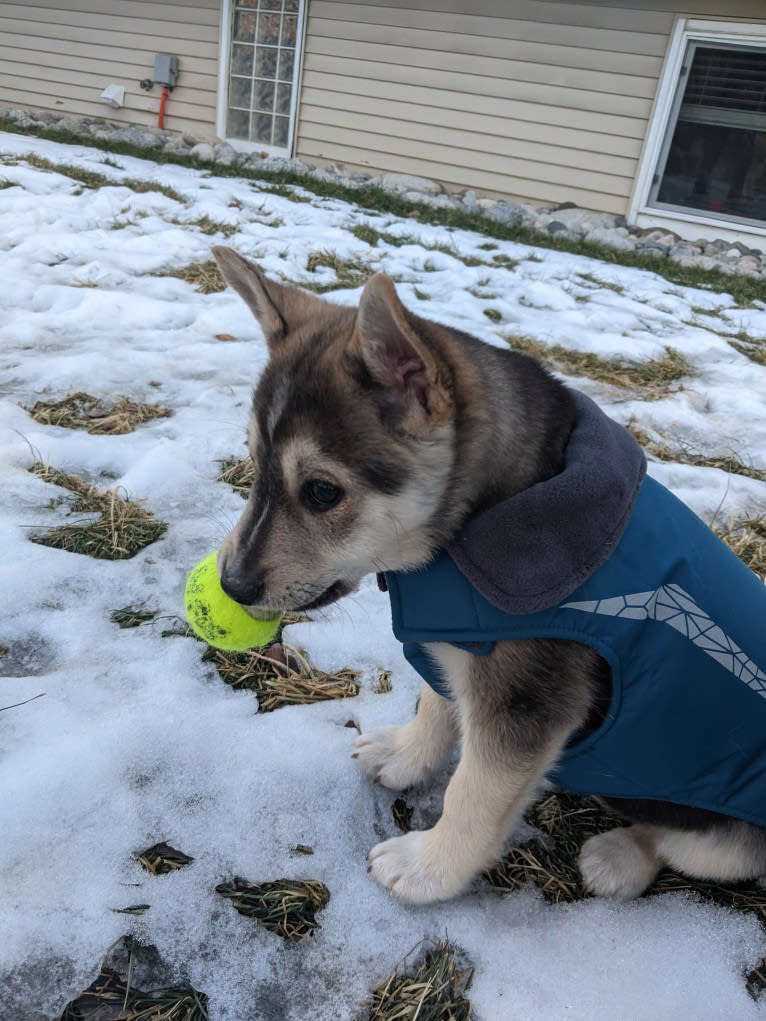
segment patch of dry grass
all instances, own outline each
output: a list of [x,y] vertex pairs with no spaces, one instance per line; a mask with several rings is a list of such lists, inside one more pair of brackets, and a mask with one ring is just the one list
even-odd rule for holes
[[137,860],[145,870],[154,876],[168,874],[178,870],[195,860],[191,857],[163,842],[160,842],[145,850],[137,856]]
[[119,495],[116,490],[103,490],[79,477],[68,474],[36,461],[29,469],[31,473],[48,483],[62,487],[72,493],[71,513],[98,514],[98,520],[54,527],[44,532],[34,533],[29,536],[30,540],[41,545],[86,555],[99,559],[119,560],[132,558],[139,551],[157,540],[165,533],[167,526],[134,501]]
[[766,516],[751,518],[733,518],[726,525],[718,524],[713,524],[713,530],[746,565],[762,579],[766,579]]
[[255,468],[250,457],[242,459],[230,458],[220,462],[221,470],[214,481],[223,482],[229,485],[244,498],[247,499],[255,477]]
[[[222,680],[236,690],[245,689],[253,691],[258,699],[258,711],[265,714],[287,705],[304,705],[329,700],[355,697],[359,692],[358,672],[346,669],[330,674],[314,669],[299,651],[288,646],[281,646],[278,642],[265,651],[227,652],[209,648],[204,658],[214,663]],[[285,618],[283,625],[292,621]]]
[[66,1006],[58,1021],[208,1021],[207,996],[191,987],[172,987],[144,992],[131,986],[130,982],[122,979],[117,972],[105,967],[91,986]]
[[205,295],[225,290],[226,284],[216,264],[212,259],[204,262],[195,262],[174,270],[158,272],[153,275],[160,276],[170,276],[184,281],[194,287],[199,292]]
[[[580,848],[588,837],[626,823],[620,817],[594,800],[563,792],[555,792],[547,795],[527,812],[526,821],[542,831],[542,835],[508,851],[502,862],[486,873],[485,877],[496,890],[506,893],[532,884],[538,887],[548,902],[559,903],[580,900],[590,896],[583,887],[577,864]],[[766,926],[766,890],[755,881],[727,885],[688,878],[665,868],[649,889],[647,896],[680,890],[693,891],[712,902],[738,910],[754,913]]]
[[132,432],[139,425],[151,420],[169,417],[172,413],[170,409],[121,396],[111,403],[84,392],[77,392],[57,401],[38,401],[31,407],[25,408],[32,418],[40,424],[60,426],[75,429],[86,429],[90,434],[105,435],[118,435]]
[[766,470],[745,464],[732,453],[727,455],[705,455],[693,452],[681,442],[671,443],[666,437],[656,441],[633,421],[626,426],[636,440],[646,452],[662,461],[681,463],[694,466],[719,468],[724,471],[766,482]]
[[216,885],[216,892],[229,899],[239,913],[255,919],[258,923],[288,942],[297,942],[311,935],[320,926],[315,915],[329,903],[330,893],[326,886],[317,880],[296,880],[284,879],[258,884],[235,876],[233,881]]
[[323,250],[310,255],[307,262],[307,270],[312,273],[321,268],[328,268],[334,270],[336,282],[317,283],[301,281],[296,285],[302,288],[320,294],[340,289],[352,289],[364,285],[373,272],[372,268],[369,263],[361,259],[343,259],[336,253],[327,250]]
[[473,968],[466,963],[460,949],[446,940],[428,947],[414,964],[408,968],[406,958],[373,993],[365,1005],[364,1021],[453,1021],[470,1021],[472,1014],[470,1001],[466,997],[473,975]]
[[664,357],[642,361],[602,357],[590,352],[574,351],[559,345],[548,345],[527,336],[505,335],[505,339],[513,350],[532,356],[550,367],[568,375],[582,376],[640,394],[643,399],[657,399],[673,392],[671,384],[676,383],[693,372],[690,363],[676,350],[667,347]]
[[38,169],[50,171],[66,176],[87,188],[96,189],[103,187],[114,187],[125,186],[137,193],[158,192],[180,203],[186,202],[184,196],[169,186],[159,183],[136,178],[125,178],[114,180],[99,172],[74,165],[66,164],[59,164],[33,153],[26,153],[21,159],[29,165]]
[[158,611],[150,610],[142,606],[127,606],[111,611],[110,620],[122,629],[132,629],[154,621],[158,614]]
[[725,335],[730,345],[741,354],[757,364],[766,365],[766,340],[753,338],[743,330],[735,337],[729,337]]

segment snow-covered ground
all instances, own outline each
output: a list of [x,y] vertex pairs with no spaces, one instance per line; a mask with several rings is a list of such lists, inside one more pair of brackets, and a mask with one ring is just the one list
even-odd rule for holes
[[[206,296],[162,272],[207,259],[213,242],[194,222],[205,216],[236,228],[228,243],[279,278],[308,281],[307,257],[324,249],[393,274],[404,301],[417,311],[498,343],[501,329],[598,354],[650,359],[672,345],[690,360],[694,374],[660,400],[646,402],[586,380],[575,380],[619,420],[666,433],[693,453],[736,454],[744,463],[766,466],[766,369],[738,353],[725,339],[742,330],[766,338],[766,305],[742,310],[726,295],[681,288],[651,274],[508,242],[488,251],[481,236],[370,214],[337,200],[291,201],[248,182],[121,156],[107,162],[100,151],[0,134],[0,218],[0,450],[2,455],[0,633],[0,709],[44,692],[46,696],[0,713],[0,1021],[53,1014],[94,978],[106,948],[129,929],[155,945],[180,976],[209,996],[212,1021],[342,1021],[420,939],[448,936],[463,948],[477,969],[470,997],[483,1021],[747,1021],[766,1015],[746,994],[742,975],[766,953],[766,934],[754,919],[678,894],[623,904],[596,900],[551,908],[532,890],[502,898],[480,889],[453,902],[415,910],[394,901],[367,876],[365,854],[384,835],[394,835],[390,794],[369,784],[350,759],[351,718],[364,729],[409,717],[419,685],[390,632],[387,599],[372,585],[286,634],[320,666],[362,669],[363,690],[356,699],[256,714],[254,695],[226,688],[193,639],[160,637],[161,625],[122,631],[108,619],[111,609],[143,602],[167,615],[180,614],[186,569],[219,542],[242,508],[241,498],[215,479],[221,458],[243,456],[248,397],[266,358],[264,341],[241,300],[232,291]],[[35,458],[96,481],[103,473],[169,524],[166,536],[128,561],[101,561],[32,544],[29,532],[63,519],[49,503],[58,492],[26,471]],[[319,878],[332,892],[315,938],[291,946],[236,913],[214,888],[236,874],[258,881],[284,877]],[[78,390],[105,397],[121,394],[171,407],[174,415],[112,438],[37,424],[21,407]],[[649,470],[705,517],[765,513],[765,483],[710,468],[656,462]],[[72,178],[24,164],[25,153],[96,170],[117,181],[127,176],[170,184],[185,201],[119,186],[85,190]],[[137,865],[135,854],[163,839],[195,858],[193,864],[172,875],[152,878]],[[348,231],[359,222],[413,239],[404,246],[369,246]],[[392,693],[372,691],[380,669],[392,670]],[[111,910],[138,902],[151,908],[136,919]],[[360,291],[339,290],[331,300],[354,304]],[[290,854],[298,842],[314,848],[310,859]],[[492,263],[497,253],[519,261],[512,269]],[[496,326],[483,313],[489,306],[503,316]],[[468,267],[456,255],[483,260]],[[428,249],[446,243],[456,254]]]

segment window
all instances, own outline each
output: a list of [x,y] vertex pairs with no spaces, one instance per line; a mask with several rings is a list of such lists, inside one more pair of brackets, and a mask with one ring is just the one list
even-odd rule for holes
[[681,21],[672,40],[638,178],[631,215],[639,225],[658,220],[674,221],[703,222],[746,233],[762,233],[766,225],[766,24],[758,26],[723,21],[702,23]]
[[225,106],[219,132],[231,142],[244,143],[243,148],[259,148],[268,151],[289,151],[292,144],[298,81],[302,21],[301,0],[231,0],[224,4],[224,18],[229,28],[225,54],[226,65]]

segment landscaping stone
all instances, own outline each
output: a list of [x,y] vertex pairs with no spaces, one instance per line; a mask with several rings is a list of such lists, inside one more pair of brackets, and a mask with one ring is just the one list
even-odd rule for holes
[[443,190],[442,186],[436,182],[429,179],[407,174],[397,173],[387,173],[380,177],[379,186],[385,190],[397,194],[402,194],[413,191],[429,195],[439,195]]
[[191,150],[190,155],[201,161],[212,162],[215,157],[214,147],[207,143],[202,142],[195,145]]
[[449,194],[439,182],[415,175],[391,172],[373,176],[361,170],[348,170],[342,163],[321,169],[296,158],[271,156],[264,152],[239,153],[229,142],[200,140],[187,132],[178,133],[147,126],[128,125],[105,118],[84,118],[44,111],[31,112],[15,108],[5,108],[0,114],[21,128],[39,126],[62,130],[103,141],[120,141],[149,150],[161,147],[168,154],[182,156],[191,155],[201,161],[228,166],[240,166],[249,170],[303,175],[330,184],[336,183],[357,189],[380,188],[409,202],[426,204],[433,208],[461,210],[506,226],[520,226],[575,240],[582,239],[620,251],[633,251],[653,256],[667,256],[679,265],[766,278],[766,256],[762,250],[738,241],[733,243],[723,238],[701,238],[691,241],[666,228],[641,228],[628,225],[624,216],[581,208],[572,202],[552,203],[536,206],[507,199],[480,195],[473,189]]

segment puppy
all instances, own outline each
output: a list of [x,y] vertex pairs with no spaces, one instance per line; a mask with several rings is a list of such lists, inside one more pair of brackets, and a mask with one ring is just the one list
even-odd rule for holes
[[596,894],[631,897],[642,893],[665,864],[699,878],[737,880],[766,873],[766,589],[673,495],[645,476],[645,459],[631,437],[584,396],[565,387],[533,360],[416,316],[402,305],[388,276],[377,274],[366,284],[357,309],[339,306],[271,280],[229,248],[212,250],[225,279],[247,303],[265,334],[271,357],[255,391],[247,439],[257,475],[244,513],[222,547],[219,563],[223,588],[240,603],[302,612],[325,606],[350,592],[372,571],[390,592],[394,632],[426,681],[415,718],[405,725],[374,730],[355,740],[353,756],[367,775],[392,790],[426,782],[459,741],[460,759],[446,790],[442,817],[432,829],[385,840],[370,851],[371,874],[397,898],[415,904],[453,897],[494,861],[543,780],[600,797],[634,822],[587,840],[579,860],[586,887]]

